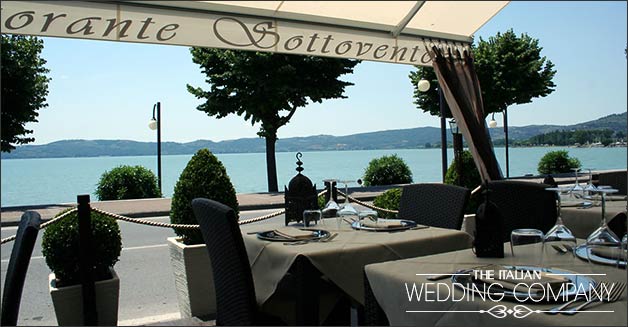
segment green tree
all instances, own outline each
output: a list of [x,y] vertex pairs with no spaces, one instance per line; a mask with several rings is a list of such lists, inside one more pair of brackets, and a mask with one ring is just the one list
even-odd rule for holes
[[34,141],[34,137],[27,137],[34,132],[25,128],[25,124],[31,122],[37,122],[38,110],[48,106],[45,102],[48,94],[48,83],[51,79],[44,75],[50,71],[44,67],[46,62],[40,55],[43,45],[43,41],[35,37],[16,35],[1,35],[1,78],[2,82],[1,101],[1,142],[0,149],[3,153],[12,151],[16,145],[29,143]]
[[365,186],[390,185],[412,183],[412,172],[404,160],[395,154],[391,155],[385,155],[379,158],[372,159],[369,163],[365,170],[363,180]]
[[[539,45],[539,41],[525,34],[518,37],[511,29],[503,34],[499,33],[485,41],[481,37],[477,45],[473,44],[472,49],[475,67],[481,87],[485,114],[504,111],[507,107],[513,104],[522,104],[531,102],[533,98],[546,96],[554,91],[555,85],[552,80],[556,73],[553,63],[540,55],[542,49]],[[409,78],[414,86],[414,102],[417,107],[435,116],[440,116],[437,78],[432,67],[417,67],[417,71],[410,72]],[[428,80],[432,86],[427,92],[419,92],[417,83],[423,78]],[[446,113],[446,118],[451,118],[451,113]]]
[[338,80],[339,76],[353,72],[353,68],[359,61],[354,60],[243,51],[193,47],[191,51],[194,63],[198,64],[205,75],[210,88],[205,90],[187,85],[188,91],[200,99],[205,99],[205,103],[199,105],[197,109],[217,118],[222,118],[230,114],[244,115],[244,119],[252,124],[261,123],[258,135],[266,139],[266,155],[268,186],[268,192],[278,192],[275,155],[275,147],[278,129],[288,123],[298,108],[306,106],[309,101],[321,103],[323,99],[346,98],[343,94],[345,87],[354,84]]
[[570,172],[572,168],[577,168],[581,167],[580,161],[576,158],[569,157],[568,151],[562,150],[552,151],[546,153],[540,160],[538,164],[538,172],[543,175],[561,173],[565,173]]
[[102,174],[97,186],[95,193],[100,201],[111,200],[135,199],[150,198],[157,198],[162,196],[158,186],[158,180],[154,173],[150,170],[142,166],[120,165]]

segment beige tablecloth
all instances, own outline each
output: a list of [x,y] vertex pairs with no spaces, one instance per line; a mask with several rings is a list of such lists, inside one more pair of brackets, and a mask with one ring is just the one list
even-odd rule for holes
[[258,239],[256,235],[248,235],[246,232],[270,230],[284,225],[280,223],[258,224],[251,226],[242,226],[242,232],[252,271],[258,303],[263,304],[274,292],[279,282],[288,271],[298,255],[305,255],[318,270],[359,303],[364,303],[363,267],[368,264],[421,256],[469,248],[471,244],[471,236],[461,231],[430,227],[425,229],[396,232],[374,232],[353,230],[345,221],[339,231],[334,218],[325,220],[325,225],[317,227],[339,234],[331,242],[300,245],[285,245],[281,242],[271,242]]
[[[512,309],[517,305],[524,305],[531,310],[548,310],[556,304],[540,304],[505,301],[492,302],[488,298],[484,301],[476,296],[474,301],[425,301],[425,297],[410,300],[406,288],[406,283],[411,289],[414,282],[419,287],[428,283],[440,285],[441,299],[448,292],[446,286],[454,289],[454,295],[458,300],[464,293],[453,286],[449,278],[433,282],[426,281],[427,276],[417,275],[422,273],[426,274],[449,273],[462,268],[468,268],[490,263],[509,265],[514,262],[508,243],[506,246],[506,258],[478,258],[469,250],[465,250],[430,256],[369,265],[365,269],[369,283],[377,300],[392,325],[419,326],[539,326],[556,325],[579,326],[626,326],[627,318],[627,307],[626,294],[619,302],[593,306],[588,310],[615,311],[602,313],[586,312],[572,316],[562,315],[550,315],[543,313],[532,313],[522,318],[516,318],[512,311],[503,318],[497,318],[483,310],[496,310],[495,305],[505,305],[505,310]],[[555,267],[583,274],[598,273],[607,274],[604,276],[590,276],[598,280],[626,281],[626,270],[610,266],[594,265],[571,256],[554,253],[543,261],[543,266]],[[535,258],[526,252],[517,262],[522,262]],[[432,312],[406,312],[408,311],[434,311]],[[435,299],[433,293],[428,299]],[[433,284],[429,290],[436,288]]]
[[[572,232],[576,237],[585,239],[588,235],[600,226],[601,218],[601,206],[594,206],[589,208],[583,209],[584,208],[570,207],[562,208],[561,213],[564,223]],[[621,211],[625,212],[627,203],[626,201],[606,201],[606,217],[608,221]],[[619,235],[621,238],[623,235]]]

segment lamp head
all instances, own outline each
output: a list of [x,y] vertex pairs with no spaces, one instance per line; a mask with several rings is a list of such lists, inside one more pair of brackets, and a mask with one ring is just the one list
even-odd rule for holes
[[457,134],[459,133],[459,129],[457,123],[455,119],[451,119],[449,122],[450,128],[451,133],[453,134]]
[[152,130],[156,130],[157,128],[157,120],[154,118],[152,118],[149,122],[148,127]]
[[429,81],[425,80],[426,79],[421,79],[418,83],[417,87],[420,92],[425,92],[429,90],[430,86],[430,85]]
[[492,117],[488,124],[489,128],[493,128],[497,127],[497,123],[495,119],[494,118],[494,114],[493,112]]

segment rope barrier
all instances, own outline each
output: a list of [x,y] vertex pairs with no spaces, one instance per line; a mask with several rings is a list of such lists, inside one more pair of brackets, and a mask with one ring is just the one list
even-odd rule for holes
[[[41,224],[39,228],[40,230],[44,229],[50,225],[55,223],[64,218],[72,213],[76,212],[79,209],[75,208],[74,208],[57,217],[46,222]],[[2,239],[0,244],[4,244],[8,242],[13,241],[16,239],[16,235],[12,235],[12,236]]]
[[[91,210],[98,213],[111,217],[118,220],[151,226],[167,228],[194,229],[200,228],[199,224],[178,224],[164,223],[147,220],[128,217],[108,212],[92,207]],[[287,210],[283,209],[263,216],[241,220],[238,221],[238,224],[243,225],[264,220],[284,214]],[[41,224],[40,230],[45,228],[74,212],[78,210],[76,207],[67,212],[45,223]],[[16,235],[14,235],[1,240],[1,244],[16,240]],[[317,196],[323,195],[328,191],[323,189]]]
[[348,198],[352,201],[371,209],[381,211],[388,213],[398,214],[400,212],[397,210],[393,210],[382,208],[363,202],[345,194],[342,191],[338,190],[337,192],[341,195],[346,198]]

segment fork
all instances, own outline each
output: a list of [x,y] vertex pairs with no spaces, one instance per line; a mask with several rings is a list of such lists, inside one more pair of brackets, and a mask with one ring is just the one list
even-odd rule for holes
[[[572,300],[550,309],[550,310],[545,311],[546,314],[554,315],[559,313],[570,305],[586,297],[583,293],[579,296],[575,296]],[[602,293],[601,292],[601,287],[602,283],[598,283],[593,290],[589,290],[588,295],[590,300],[593,297],[591,297],[594,292],[598,294]]]
[[618,282],[614,283],[611,283],[610,286],[611,291],[603,295],[599,298],[593,298],[593,296],[586,302],[582,304],[577,307],[561,313],[571,315],[573,315],[584,310],[584,308],[592,303],[596,302],[600,302],[609,303],[615,302],[621,298],[626,287],[626,284],[623,282]]
[[300,245],[317,242],[319,243],[324,242],[328,242],[334,239],[338,234],[339,233],[334,233],[329,236],[330,237],[320,239],[310,240],[305,240],[293,242],[285,242],[282,244],[287,245]]

